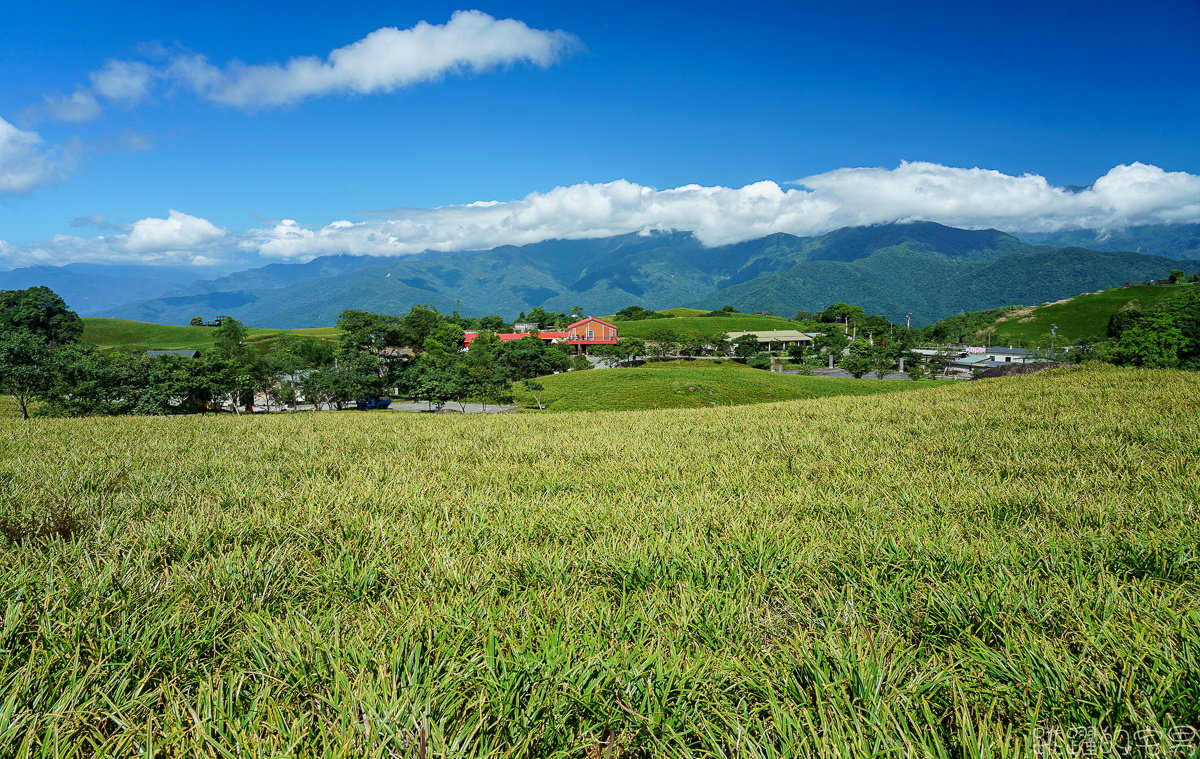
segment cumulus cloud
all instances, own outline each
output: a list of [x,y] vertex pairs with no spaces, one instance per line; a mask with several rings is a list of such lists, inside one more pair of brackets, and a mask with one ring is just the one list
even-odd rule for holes
[[168,218],[146,218],[133,223],[128,233],[113,240],[112,245],[133,254],[157,254],[174,251],[189,250],[207,246],[218,241],[226,235],[226,231],[206,220],[170,209]]
[[0,265],[8,268],[44,264],[63,264],[71,262],[173,264],[205,266],[227,259],[237,254],[236,242],[229,243],[229,232],[205,219],[170,209],[167,218],[148,217],[129,224],[114,224],[101,214],[93,214],[75,219],[70,223],[73,228],[93,227],[113,233],[87,238],[62,234],[28,245],[12,245],[0,241]]
[[687,186],[662,191],[626,181],[560,187],[510,202],[489,201],[427,209],[394,209],[380,214],[388,217],[357,222],[341,221],[313,231],[289,222],[244,234],[239,245],[269,257],[302,259],[333,252],[360,255],[404,255],[426,250],[454,251],[486,248],[504,244],[525,244],[553,238],[587,238],[634,232],[691,230],[704,245],[713,246],[740,242],[780,232],[803,236],[818,235],[841,227],[924,220],[965,228],[995,228],[1010,232],[1091,229],[1100,232],[1147,224],[1200,221],[1200,177],[1138,163],[1116,167],[1087,188],[1078,191],[1052,186],[1040,175],[1009,176],[996,171],[907,162],[894,169],[848,168],[803,178],[787,189],[769,180],[739,188]]
[[52,181],[57,177],[54,162],[46,156],[42,148],[42,138],[34,132],[19,129],[0,117],[0,194],[25,194],[36,186]]
[[94,92],[104,97],[130,106],[150,97],[156,80],[190,89],[206,99],[235,107],[254,109],[291,104],[313,97],[335,94],[363,94],[387,92],[461,72],[478,72],[521,62],[547,67],[580,44],[578,38],[564,31],[538,30],[512,18],[499,20],[481,11],[456,11],[446,24],[434,25],[423,21],[408,29],[382,28],[351,44],[334,50],[325,57],[307,56],[293,58],[283,64],[248,64],[236,61],[224,67],[214,66],[204,55],[190,54],[178,55],[159,67],[142,61],[109,60],[104,68],[90,75]]
[[[924,220],[965,228],[995,228],[1011,232],[1086,229],[1101,233],[1144,224],[1200,222],[1200,176],[1139,163],[1117,166],[1086,188],[1055,187],[1037,175],[1010,176],[991,170],[954,168],[930,163],[903,163],[894,169],[847,168],[807,177],[786,188],[769,180],[738,188],[689,186],[660,190],[626,181],[560,187],[513,201],[485,201],[427,209],[393,209],[360,221],[340,220],[314,229],[290,220],[234,234],[203,219],[173,210],[167,218],[147,218],[116,230],[120,233],[91,239],[61,236],[34,246],[9,246],[0,257],[6,260],[104,260],[197,261],[253,255],[282,260],[304,261],[326,254],[402,256],[427,250],[456,251],[485,249],[504,244],[526,244],[554,238],[581,239],[636,232],[692,231],[703,245],[712,246],[735,243],[781,232],[802,236],[818,235],[841,227]],[[77,224],[112,227],[102,216],[77,219]]]

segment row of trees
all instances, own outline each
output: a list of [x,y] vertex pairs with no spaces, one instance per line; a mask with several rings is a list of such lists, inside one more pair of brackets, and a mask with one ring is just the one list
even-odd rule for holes
[[13,396],[26,419],[33,401],[40,401],[39,413],[50,415],[151,414],[203,412],[217,406],[252,409],[256,397],[276,407],[294,406],[300,398],[319,407],[341,408],[359,398],[393,392],[438,406],[455,401],[502,402],[511,398],[511,383],[576,368],[591,368],[587,360],[571,356],[565,346],[550,345],[533,336],[503,343],[489,331],[481,331],[466,351],[463,320],[458,314],[444,315],[432,308],[416,306],[404,317],[348,309],[339,316],[337,341],[283,335],[265,342],[251,343],[242,324],[228,317],[213,332],[215,343],[199,357],[104,352],[79,340],[84,322],[48,287],[0,293],[0,390]]

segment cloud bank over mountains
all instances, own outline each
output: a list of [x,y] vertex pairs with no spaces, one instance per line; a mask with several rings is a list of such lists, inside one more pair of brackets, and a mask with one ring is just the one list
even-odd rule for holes
[[598,184],[582,183],[506,202],[484,201],[426,209],[390,209],[360,221],[341,220],[313,229],[287,219],[271,227],[231,232],[198,217],[172,210],[166,218],[146,218],[116,229],[117,233],[90,238],[62,236],[24,247],[0,243],[0,262],[12,266],[75,261],[209,264],[252,256],[299,263],[327,254],[402,256],[429,250],[452,252],[531,243],[554,238],[581,239],[628,233],[674,230],[692,231],[704,245],[714,246],[754,239],[779,232],[802,236],[818,235],[841,227],[922,220],[971,229],[994,228],[1010,232],[1093,230],[1099,234],[1147,224],[1200,222],[1200,176],[1139,163],[1117,166],[1083,190],[1051,186],[1041,175],[1010,176],[993,170],[954,168],[931,163],[906,162],[895,168],[845,168],[796,180],[789,189],[769,180],[739,188],[688,186],[659,190],[623,180]]

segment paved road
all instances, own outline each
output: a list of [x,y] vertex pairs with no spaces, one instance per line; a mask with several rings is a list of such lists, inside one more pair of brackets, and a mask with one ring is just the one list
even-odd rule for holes
[[[488,404],[485,412],[483,404],[466,403],[461,407],[456,403],[443,406],[443,413],[466,413],[471,414],[486,413],[490,414],[509,412],[521,408],[517,406],[500,406],[493,404]],[[430,409],[429,404],[422,402],[393,401],[388,408],[379,411],[400,411],[428,413]],[[278,409],[255,404],[254,413],[261,413],[277,411]],[[314,406],[310,404],[299,404],[295,410],[300,411],[314,411]],[[352,404],[349,408],[354,408]]]
[[[853,378],[853,375],[840,368],[830,369],[825,368],[821,369],[815,369],[812,376],[836,378]],[[884,375],[884,380],[896,380],[911,381],[911,379],[907,374],[895,372]],[[863,374],[862,379],[866,379],[873,380],[877,379],[874,373]],[[789,374],[795,374],[798,372],[785,370],[784,373]]]

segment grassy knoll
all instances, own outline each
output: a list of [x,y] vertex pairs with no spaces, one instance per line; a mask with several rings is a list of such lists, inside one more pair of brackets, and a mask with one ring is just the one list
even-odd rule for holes
[[799,326],[796,322],[782,317],[774,316],[758,316],[750,314],[725,317],[706,317],[690,316],[662,319],[651,319],[627,322],[615,322],[619,329],[619,336],[646,339],[654,330],[669,329],[678,333],[693,332],[707,333],[780,329],[794,330]]
[[[916,388],[929,383],[884,382],[785,375],[754,369],[733,361],[702,360],[689,361],[653,362],[641,366],[574,372],[539,378],[546,391],[536,394],[544,406],[553,411],[606,411],[666,408],[697,408],[770,402],[841,395],[864,395]],[[517,382],[514,386],[517,401],[528,406],[535,405],[534,397]]]
[[1157,286],[1145,285],[1117,288],[1080,295],[1063,302],[1035,307],[1030,310],[1021,310],[996,325],[992,340],[992,344],[1005,344],[1044,339],[1050,332],[1050,324],[1057,324],[1059,335],[1068,340],[1083,341],[1105,336],[1109,318],[1115,312],[1127,307],[1147,308],[1184,288],[1200,286],[1196,284],[1184,284],[1173,286]]
[[[204,349],[212,347],[215,342],[216,332],[214,328],[167,325],[116,319],[88,317],[84,319],[84,331],[82,339],[103,349],[140,350]],[[336,339],[338,333],[335,327],[314,329],[288,330],[250,328],[246,330],[249,342],[266,342],[284,333],[288,333],[326,339]]]
[[908,392],[721,408],[578,414],[443,417],[395,413],[0,421],[0,587],[0,756],[609,756],[1030,756],[1036,729],[1100,726],[1099,756],[1114,754],[1104,735],[1200,723],[1200,477],[1200,377],[1192,373],[1088,367]]

